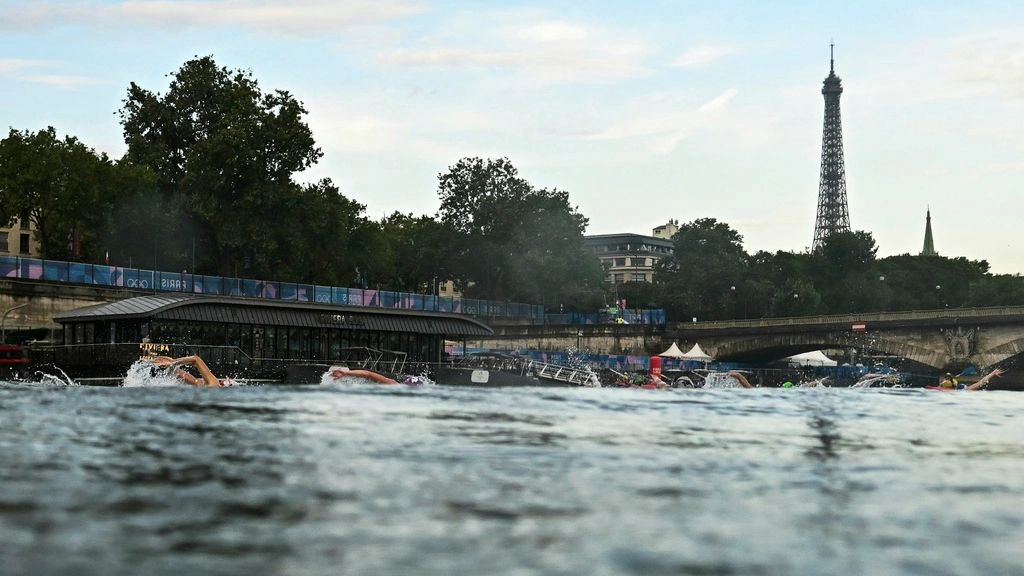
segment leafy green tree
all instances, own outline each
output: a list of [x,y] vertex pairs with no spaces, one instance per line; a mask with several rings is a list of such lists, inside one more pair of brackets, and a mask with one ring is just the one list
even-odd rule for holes
[[165,208],[174,218],[164,235],[170,240],[160,251],[172,266],[188,266],[196,241],[203,248],[198,270],[232,274],[238,261],[243,261],[245,273],[274,277],[281,262],[281,239],[267,246],[267,231],[274,230],[290,207],[303,203],[302,189],[293,185],[292,176],[312,165],[322,156],[303,117],[307,111],[288,91],[263,92],[250,72],[219,67],[210,56],[191,59],[173,74],[167,94],[157,94],[131,83],[120,114],[128,149],[127,158],[156,172]]
[[737,286],[737,295],[744,307],[744,316],[750,318],[762,318],[774,315],[776,294],[786,282],[792,278],[808,278],[813,260],[809,253],[795,253],[780,251],[773,253],[759,251],[749,258],[747,276],[742,284]]
[[664,290],[671,307],[666,306],[666,311],[684,318],[695,316],[699,319],[716,319],[732,317],[736,310],[734,286],[741,286],[746,274],[747,255],[742,247],[742,236],[726,224],[713,218],[703,218],[681,225],[674,238],[673,254],[659,260],[655,270],[655,282]]
[[520,224],[513,229],[510,239],[516,257],[512,258],[509,267],[514,285],[512,298],[520,301],[541,303],[550,306],[601,292],[605,282],[605,272],[600,260],[583,246],[583,233],[588,222],[569,202],[568,192],[542,189],[530,191],[518,206]]
[[394,290],[425,293],[434,293],[438,284],[452,279],[457,265],[458,252],[457,247],[459,243],[455,231],[429,216],[416,216],[396,212],[380,221],[383,245],[375,254],[378,270],[385,285]]
[[938,256],[921,256],[905,254],[886,258],[879,261],[879,283],[885,285],[891,293],[890,309],[898,310],[929,309],[964,306],[969,302],[972,286],[988,277],[988,263],[984,261],[971,261],[964,258],[949,258]]
[[1019,275],[994,275],[981,278],[971,283],[970,290],[966,304],[967,306],[976,307],[1001,306],[1019,306],[1024,305],[1024,279]]
[[509,245],[509,239],[515,226],[520,223],[515,205],[530,192],[530,187],[507,158],[485,161],[479,158],[462,158],[445,173],[439,174],[438,192],[441,202],[438,214],[441,222],[455,230],[460,236],[463,267],[456,276],[457,287],[465,293],[482,297],[501,298],[508,296],[510,291],[502,288],[514,255],[514,247]]
[[119,190],[110,184],[121,179],[121,175],[105,154],[99,154],[72,136],[58,137],[53,126],[37,132],[12,130],[0,143],[0,221],[10,222],[16,217],[28,217],[34,225],[34,233],[43,257],[67,260],[96,257],[100,250],[98,238],[108,221],[111,208],[118,200]]
[[255,254],[258,259],[262,253],[276,255],[276,261],[258,262],[260,268],[277,268],[279,277],[290,278],[300,281],[344,286],[351,282],[357,266],[364,261],[361,255],[356,257],[351,250],[369,234],[376,233],[377,226],[367,220],[363,214],[366,206],[345,197],[329,178],[312,184],[295,185],[281,194],[282,204],[274,227],[263,232],[267,239],[266,250]]
[[98,233],[97,246],[102,249],[103,261],[122,266],[152,268],[157,262],[153,256],[156,246],[153,241],[160,236],[167,216],[164,212],[154,173],[146,167],[135,165],[123,158],[115,164],[114,176],[107,183],[111,196],[116,199],[107,215],[107,220]]
[[458,233],[459,245],[457,260],[461,266],[452,272],[460,289],[469,295],[485,298],[556,304],[570,295],[600,290],[603,283],[603,270],[598,259],[583,247],[583,234],[588,221],[569,202],[569,194],[556,190],[535,189],[522,177],[507,158],[496,159],[464,158],[439,176],[440,222]]
[[816,290],[822,297],[823,312],[828,313],[849,313],[859,311],[880,309],[884,299],[874,279],[879,275],[875,259],[877,247],[871,234],[863,231],[833,233],[827,237],[819,250],[813,254],[816,263],[812,276]]
[[820,294],[813,284],[803,278],[793,277],[777,288],[772,298],[772,316],[781,317],[814,315],[822,313],[822,299]]

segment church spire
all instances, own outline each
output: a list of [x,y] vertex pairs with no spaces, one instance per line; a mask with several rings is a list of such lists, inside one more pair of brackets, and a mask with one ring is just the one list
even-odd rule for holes
[[926,226],[923,249],[921,253],[922,256],[936,256],[938,255],[934,247],[933,236],[931,224],[930,207],[929,207],[926,214]]

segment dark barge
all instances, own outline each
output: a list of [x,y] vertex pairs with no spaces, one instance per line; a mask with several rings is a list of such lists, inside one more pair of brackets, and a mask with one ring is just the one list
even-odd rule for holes
[[146,353],[173,356],[197,354],[203,357],[217,375],[278,383],[310,376],[299,367],[306,365],[320,366],[349,361],[353,349],[384,350],[403,355],[405,371],[411,373],[444,363],[444,341],[492,335],[493,330],[481,321],[458,313],[362,307],[305,302],[178,294],[139,296],[57,314],[53,320],[62,325],[62,343],[31,346],[30,354],[36,367],[58,369],[78,382],[120,383],[130,366]]

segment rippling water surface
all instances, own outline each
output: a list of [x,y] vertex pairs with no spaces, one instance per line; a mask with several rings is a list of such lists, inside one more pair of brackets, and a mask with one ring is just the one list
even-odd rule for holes
[[764,390],[480,389],[433,386],[413,388],[364,385],[203,389],[180,387],[104,388],[0,384],[0,574],[536,574],[1024,574],[1024,394],[1007,392],[943,393],[914,390]]

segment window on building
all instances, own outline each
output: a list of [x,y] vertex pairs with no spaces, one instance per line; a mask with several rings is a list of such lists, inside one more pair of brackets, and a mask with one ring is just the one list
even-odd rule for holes
[[20,240],[19,253],[28,255],[30,251],[30,234],[26,233],[22,233],[20,236]]
[[625,275],[622,273],[617,273],[613,275],[613,280],[615,284],[623,284]]
[[646,282],[646,275],[643,273],[633,273],[632,276],[632,281],[635,282]]
[[626,266],[626,258],[615,258],[614,261],[614,265],[617,266]]
[[10,252],[8,239],[9,239],[9,232],[0,232],[0,251],[5,252]]
[[30,219],[28,210],[23,210],[19,216],[20,224],[20,229],[25,230],[30,229]]

